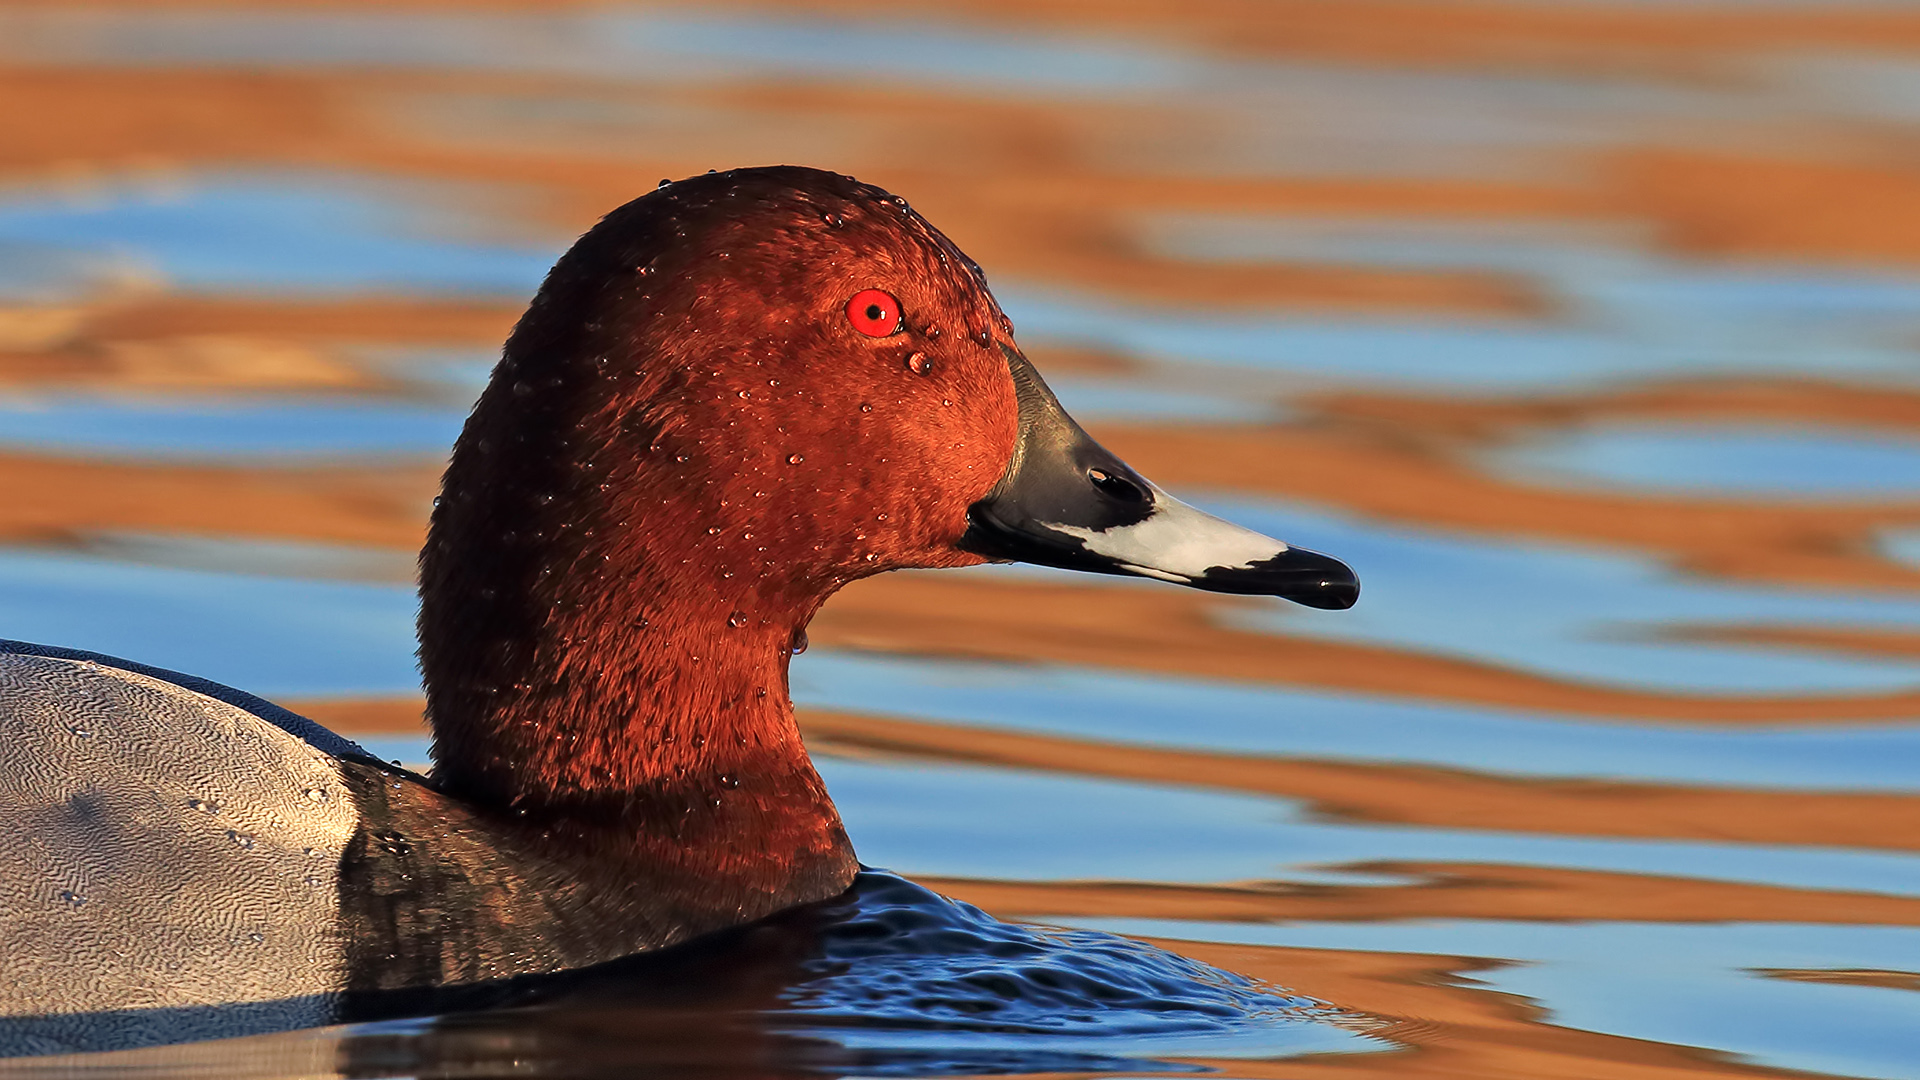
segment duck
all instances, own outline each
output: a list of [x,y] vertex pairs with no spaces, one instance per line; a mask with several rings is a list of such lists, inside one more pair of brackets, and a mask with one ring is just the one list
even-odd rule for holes
[[843,893],[862,865],[796,727],[787,674],[811,618],[840,586],[882,572],[1015,561],[1344,609],[1356,601],[1359,581],[1344,563],[1215,518],[1167,494],[1097,443],[1071,418],[1022,351],[979,266],[899,197],[841,174],[798,165],[716,171],[668,183],[610,212],[559,258],[511,334],[451,453],[419,563],[419,650],[433,767],[415,774],[267,700],[207,680],[97,653],[21,642],[0,643],[0,1025],[26,1053],[223,1035],[240,1012],[284,1029],[333,1022],[371,998],[570,971],[663,949]]

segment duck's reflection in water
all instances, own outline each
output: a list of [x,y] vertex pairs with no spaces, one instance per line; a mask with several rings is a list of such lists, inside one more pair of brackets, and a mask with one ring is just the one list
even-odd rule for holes
[[[237,1006],[221,1041],[55,1057],[17,1058],[0,1066],[3,1076],[57,1077],[137,1073],[147,1076],[704,1076],[932,1075],[1055,1072],[1209,1072],[1187,1056],[1238,1052],[1262,1058],[1386,1049],[1366,1033],[1382,1023],[1125,937],[1005,923],[890,873],[867,869],[843,896],[671,949],[560,976],[354,1000],[343,1011],[346,1026],[271,1033],[287,1024],[271,1010]],[[104,1019],[92,1048],[110,1051],[115,1038],[152,1042],[157,1028]]]

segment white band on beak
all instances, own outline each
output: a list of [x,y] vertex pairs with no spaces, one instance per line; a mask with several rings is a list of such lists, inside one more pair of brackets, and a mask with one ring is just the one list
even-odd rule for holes
[[1203,577],[1209,570],[1245,570],[1290,550],[1287,544],[1207,514],[1153,487],[1154,509],[1146,518],[1132,524],[1097,531],[1083,526],[1044,522],[1044,528],[1080,539],[1088,551],[1114,560],[1132,573],[1179,583],[1190,583]]

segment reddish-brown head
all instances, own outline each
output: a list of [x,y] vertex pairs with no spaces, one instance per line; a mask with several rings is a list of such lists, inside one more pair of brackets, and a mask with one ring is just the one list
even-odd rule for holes
[[810,827],[839,830],[792,728],[784,687],[789,645],[832,590],[863,575],[906,566],[950,566],[983,561],[959,548],[970,508],[1001,480],[1015,444],[1019,410],[1002,343],[1011,331],[975,265],[900,200],[846,176],[787,166],[709,174],[670,184],[611,213],[562,257],[514,333],[454,452],[422,561],[421,649],[442,784],[481,803],[529,808],[647,803],[655,817],[790,795],[821,804]]

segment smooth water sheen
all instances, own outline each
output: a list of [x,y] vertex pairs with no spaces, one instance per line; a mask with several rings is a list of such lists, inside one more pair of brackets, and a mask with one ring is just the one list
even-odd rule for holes
[[834,168],[897,190],[983,264],[1035,362],[1101,443],[1196,505],[1351,562],[1365,587],[1348,613],[1016,566],[892,576],[852,585],[821,612],[791,676],[804,734],[871,870],[848,896],[653,957],[322,1029],[1,1065],[0,1073],[45,1076],[911,1076],[1005,1074],[1701,1079],[1920,1076],[1920,169],[1920,6],[1790,0],[1068,4],[604,4],[197,5],[0,3],[0,635],[110,652],[278,698],[393,759],[424,767],[409,580],[441,461],[507,332],[550,262],[599,215],[671,176],[781,160]]

